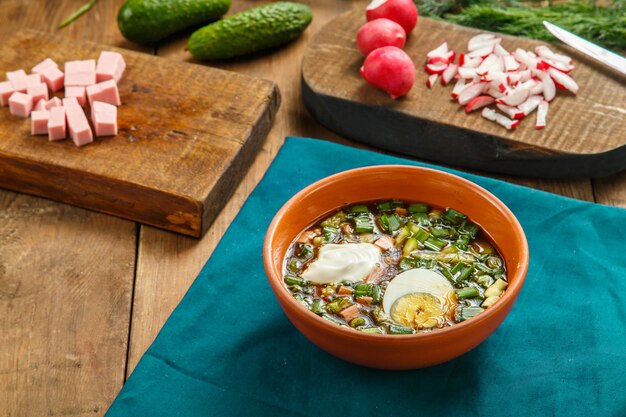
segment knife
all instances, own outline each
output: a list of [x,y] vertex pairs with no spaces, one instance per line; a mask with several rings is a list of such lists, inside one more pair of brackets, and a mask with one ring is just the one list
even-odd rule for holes
[[547,21],[543,21],[544,26],[557,38],[566,44],[612,68],[626,76],[626,58],[605,49],[578,36]]

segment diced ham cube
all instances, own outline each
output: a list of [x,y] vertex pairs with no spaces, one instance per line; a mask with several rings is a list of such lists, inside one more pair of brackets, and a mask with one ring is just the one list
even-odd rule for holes
[[76,97],[67,97],[62,99],[62,103],[63,107],[67,107],[72,105],[76,106],[80,108],[80,104],[78,102]]
[[113,80],[108,80],[103,82],[87,87],[87,95],[89,99],[90,104],[96,101],[104,102],[111,104],[115,106],[120,106],[121,102],[116,82]]
[[7,72],[6,75],[8,81],[13,81],[17,80],[21,78],[25,78],[27,75],[23,69],[19,69],[19,70]]
[[95,60],[86,60],[82,61],[69,61],[65,63],[65,86],[88,86],[96,83],[96,65]]
[[11,80],[14,89],[19,92],[26,93],[28,87],[36,86],[42,83],[40,74],[29,74],[24,77]]
[[49,140],[52,141],[61,140],[66,138],[66,115],[64,107],[53,107],[50,111],[50,115],[48,121],[47,129],[48,129]]
[[96,136],[107,136],[116,135],[118,130],[117,127],[117,107],[110,104],[97,101],[92,103],[91,116],[95,131]]
[[65,97],[75,97],[77,100],[80,106],[84,106],[86,102],[86,91],[84,86],[66,86],[65,89]]
[[59,69],[55,67],[49,67],[42,70],[40,74],[43,80],[48,86],[49,89],[53,92],[60,90],[64,85],[64,73]]
[[32,74],[33,73],[37,73],[42,74],[43,71],[48,68],[57,68],[58,70],[58,65],[52,59],[48,58],[46,58],[31,69]]
[[3,81],[5,82],[0,82],[0,102],[2,106],[6,106],[8,105],[10,96],[16,91],[11,81]]
[[40,99],[35,101],[37,102],[33,108],[33,112],[36,111],[48,110],[46,107],[48,101],[44,99]]
[[33,101],[36,103],[39,101],[43,99],[48,100],[49,98],[47,85],[43,83],[33,86],[31,86],[27,87],[27,94],[31,95],[33,97]]
[[63,104],[61,99],[57,97],[53,97],[52,99],[48,100],[47,104],[46,102],[45,109],[48,110],[49,110],[54,107],[61,107]]
[[43,135],[48,133],[48,123],[50,112],[46,110],[36,110],[31,112],[31,135]]
[[360,312],[358,304],[354,304],[349,307],[341,311],[339,314],[348,322],[359,316]]
[[11,95],[9,99],[9,103],[10,113],[17,116],[26,118],[29,117],[33,107],[33,101],[32,96],[20,92],[16,92]]
[[104,81],[113,79],[117,84],[121,78],[126,67],[125,61],[120,53],[109,51],[102,51],[98,59],[96,69],[96,80],[98,83]]
[[93,142],[93,135],[87,119],[83,110],[78,104],[68,104],[65,108],[69,133],[73,141],[76,146],[82,146]]

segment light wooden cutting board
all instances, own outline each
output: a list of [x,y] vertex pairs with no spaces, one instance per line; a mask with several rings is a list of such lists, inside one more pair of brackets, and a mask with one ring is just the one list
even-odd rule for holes
[[7,107],[0,109],[0,187],[45,197],[197,237],[203,234],[236,187],[268,132],[280,102],[279,93],[275,83],[204,66],[171,61],[146,54],[29,31],[18,33],[0,45],[0,72],[23,68],[27,71],[44,58],[50,57],[61,65],[66,60],[97,59],[101,50],[118,50],[124,57],[128,66],[119,86],[122,103],[118,110],[119,133],[116,137],[97,138],[93,144],[78,149],[69,139],[62,142],[49,142],[46,136],[30,136],[30,120],[11,116]]
[[[305,53],[302,66],[302,91],[304,102],[315,118],[328,128],[352,139],[385,149],[453,165],[527,176],[577,178],[608,175],[626,169],[626,80],[572,49],[561,45],[550,45],[553,50],[572,56],[576,67],[571,74],[581,87],[577,97],[560,90],[550,105],[547,127],[540,131],[535,130],[535,113],[529,115],[515,131],[509,131],[482,118],[479,111],[466,115],[464,109],[450,98],[451,86],[437,85],[430,90],[425,83],[428,74],[424,70],[426,53],[446,41],[457,52],[467,52],[467,40],[482,31],[422,18],[408,39],[404,49],[416,63],[417,73],[416,84],[406,97],[394,101],[385,93],[366,84],[358,72],[364,60],[356,46],[356,32],[365,21],[364,10],[354,10],[335,19],[317,33]],[[503,46],[511,52],[520,47],[532,51],[541,42],[504,35]]]

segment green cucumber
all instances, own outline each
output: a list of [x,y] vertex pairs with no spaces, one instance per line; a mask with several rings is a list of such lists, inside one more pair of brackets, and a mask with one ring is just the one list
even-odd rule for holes
[[192,34],[188,42],[188,49],[194,57],[200,60],[221,60],[244,55],[282,45],[296,38],[305,30],[312,20],[312,14],[309,7],[302,4],[290,2],[279,2],[249,9],[199,29]]
[[157,42],[185,29],[191,28],[217,20],[229,10],[231,0],[127,0],[120,9],[118,15],[118,25],[121,33],[128,40],[140,43],[146,43]]

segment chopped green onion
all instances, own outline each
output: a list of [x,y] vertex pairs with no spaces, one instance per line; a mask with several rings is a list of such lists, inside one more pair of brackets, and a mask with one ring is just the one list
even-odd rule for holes
[[299,271],[300,267],[298,262],[296,259],[292,259],[289,264],[289,270],[292,272],[296,273]]
[[396,207],[400,207],[404,204],[400,201],[389,201],[385,202],[379,203],[376,206],[378,210],[383,211],[391,211],[395,209]]
[[402,226],[402,222],[399,216],[395,214],[384,214],[380,216],[380,222],[384,229],[389,232],[392,232],[398,229]]
[[339,319],[329,314],[323,312],[322,317],[325,319],[329,321],[338,325],[345,325],[345,323]]
[[97,0],[92,0],[82,6],[75,11],[68,17],[61,22],[59,26],[59,29],[66,27],[88,11],[96,4]]
[[369,233],[373,232],[373,226],[369,216],[357,216],[359,217],[355,217],[355,229],[356,233]]
[[407,238],[411,235],[411,232],[408,226],[405,225],[405,226],[401,228],[398,234],[395,239],[397,247],[398,246]]
[[475,287],[468,287],[464,288],[458,289],[456,291],[457,298],[459,299],[474,298],[479,296],[479,292],[477,288]]
[[431,236],[423,242],[424,246],[425,246],[430,249],[438,251],[442,249],[446,246],[447,246],[447,242],[438,238]]
[[461,273],[458,278],[458,282],[461,282],[467,279],[471,274],[474,270],[474,268],[471,264],[470,266],[466,266],[465,268]]
[[486,261],[486,265],[489,267],[494,269],[503,267],[502,266],[502,259],[496,256],[490,256]]
[[328,243],[334,241],[340,232],[340,228],[330,226],[326,226],[322,228],[323,235],[323,239],[324,243]]
[[311,245],[304,243],[300,245],[300,252],[298,256],[299,258],[304,259],[308,259],[312,257],[314,255],[313,248]]
[[392,325],[389,325],[389,333],[392,334],[412,334],[413,332],[412,328],[406,326],[396,325]]
[[446,219],[455,224],[459,224],[465,220],[466,220],[467,216],[466,215],[451,208],[448,208],[443,216]]
[[452,274],[450,269],[446,266],[446,264],[438,262],[438,266],[440,267],[440,272],[453,284],[457,283],[456,282],[454,278],[454,275]]
[[408,227],[411,233],[414,234],[421,230],[418,225],[411,221],[410,220],[407,224]]
[[417,262],[415,259],[408,257],[404,257],[400,262],[398,268],[402,271],[413,269],[417,267]]
[[464,321],[471,318],[484,311],[484,309],[480,307],[472,306],[461,306],[459,309],[459,321]]
[[361,331],[367,333],[378,334],[382,334],[384,333],[382,329],[379,327],[368,327],[359,329]]
[[372,294],[374,285],[372,284],[357,284],[354,288],[354,297],[367,296],[371,296]]
[[414,213],[413,215],[413,219],[421,226],[426,226],[426,227],[431,225],[431,223],[427,214],[425,213]]
[[430,236],[430,235],[427,231],[423,229],[419,229],[414,235],[413,238],[414,238],[419,242],[424,243]]
[[356,206],[351,206],[349,209],[350,213],[357,214],[365,213],[369,213],[369,210],[367,206],[363,205],[354,205]]
[[463,263],[459,262],[460,263],[456,263],[454,267],[451,269],[451,273],[456,276],[458,274],[464,270],[465,266]]
[[459,233],[469,235],[471,239],[475,238],[479,230],[479,227],[475,224],[471,222],[467,219],[458,229]]
[[460,235],[456,242],[454,244],[456,247],[462,250],[467,250],[470,238],[469,235]]
[[411,252],[412,252],[418,248],[418,244],[416,238],[409,238],[404,245],[403,250],[403,256],[406,257],[410,256]]
[[416,204],[412,204],[408,207],[408,211],[411,213],[427,213],[429,209],[429,205],[422,203],[414,203]]
[[381,303],[383,298],[384,292],[382,285],[374,285],[374,287],[371,295],[373,299],[372,304],[373,304],[377,305]]
[[342,211],[341,211],[326,219],[319,224],[323,227],[331,227],[338,228],[343,221],[344,221],[346,216],[344,212]]
[[476,262],[475,267],[478,271],[486,273],[490,273],[492,272],[490,268],[485,265],[481,263],[477,263]]
[[293,276],[285,276],[284,280],[286,284],[290,286],[297,285],[302,285],[304,284],[304,280],[301,278]]
[[436,237],[449,237],[451,229],[450,229],[443,227],[433,227],[431,230],[431,234]]
[[324,305],[325,304],[323,300],[319,298],[315,298],[312,303],[311,306],[311,311],[319,315],[323,314],[325,312]]
[[350,321],[350,326],[354,328],[365,325],[366,324],[366,320],[362,317],[357,317]]
[[476,282],[482,286],[484,288],[486,288],[490,286],[494,281],[493,277],[492,277],[489,275],[482,275],[476,278]]

